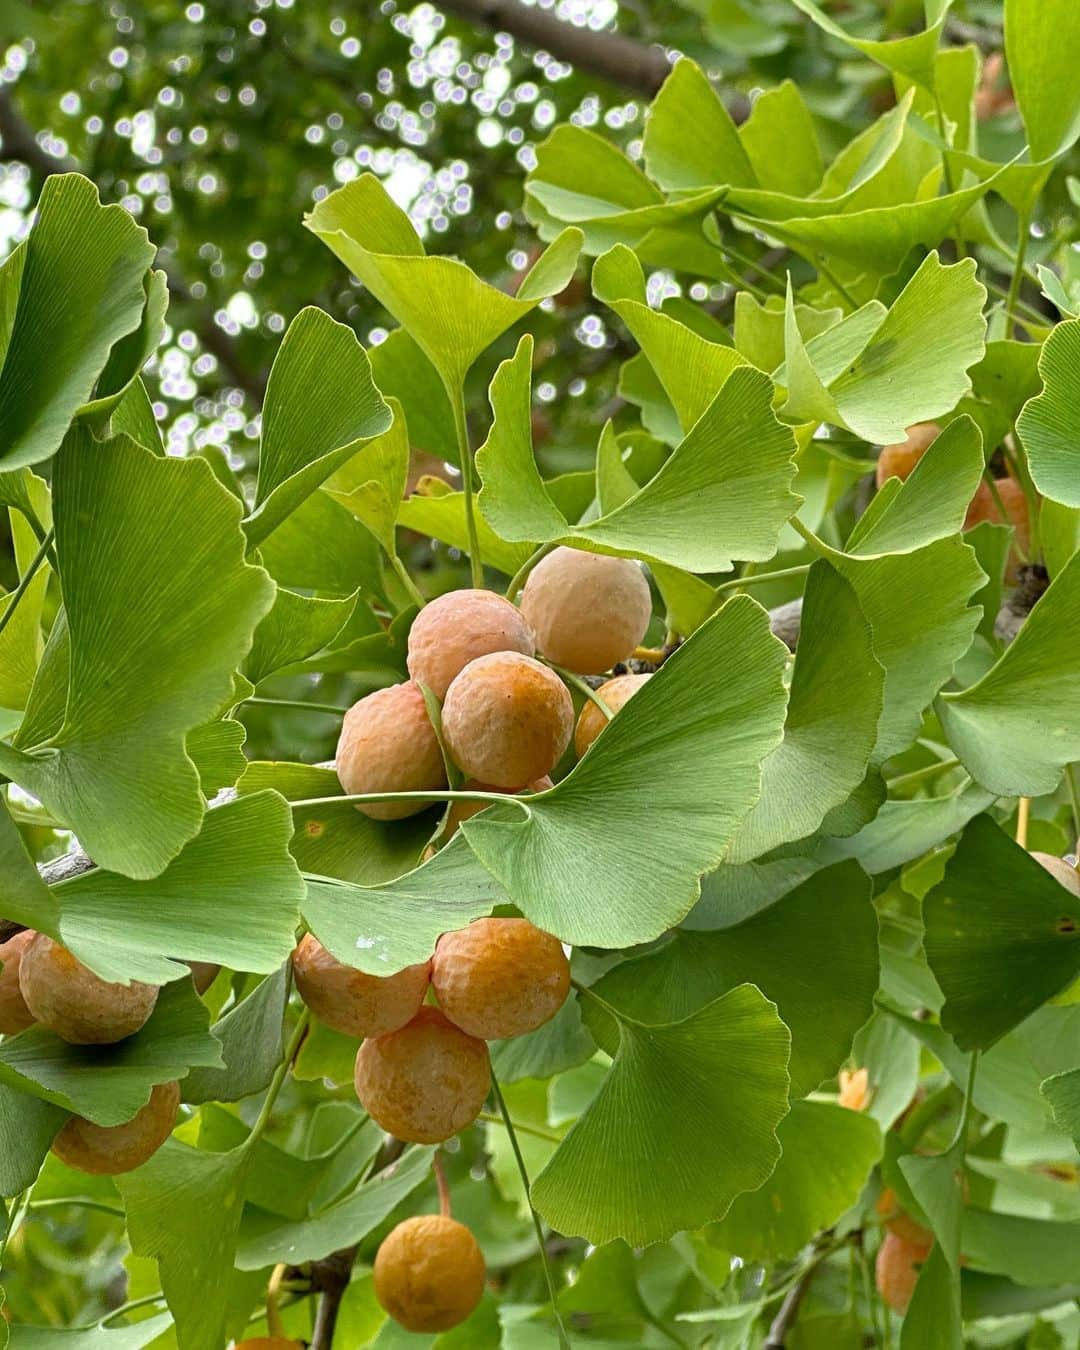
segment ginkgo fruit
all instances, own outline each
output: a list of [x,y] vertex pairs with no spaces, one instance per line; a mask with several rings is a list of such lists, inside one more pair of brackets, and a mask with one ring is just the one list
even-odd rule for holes
[[499,652],[471,661],[452,681],[442,708],[442,730],[450,755],[468,777],[513,791],[550,773],[568,746],[573,725],[573,705],[565,685],[547,666],[521,653]]
[[180,1102],[180,1086],[176,1081],[154,1086],[147,1103],[128,1121],[114,1126],[101,1126],[79,1116],[71,1116],[53,1141],[52,1151],[65,1165],[87,1173],[105,1175],[116,1175],[137,1168],[156,1152],[172,1132]]
[[13,1035],[31,1026],[35,1020],[21,992],[19,974],[22,954],[36,935],[34,931],[28,929],[17,933],[0,945],[0,1030],[0,1034]]
[[901,1315],[906,1313],[919,1277],[921,1267],[929,1253],[929,1246],[912,1242],[893,1232],[887,1232],[878,1251],[875,1266],[876,1288],[888,1306]]
[[645,635],[653,611],[649,586],[641,567],[632,560],[560,546],[539,562],[528,577],[521,599],[521,610],[534,633],[538,650],[549,660],[580,674],[599,674],[630,657]]
[[197,993],[201,994],[205,993],[217,976],[221,968],[219,964],[201,961],[191,960],[186,962],[191,971],[194,987]]
[[908,1214],[901,1206],[896,1192],[890,1187],[886,1187],[881,1191],[875,1206],[876,1212],[882,1219],[887,1230],[913,1245],[929,1248],[933,1240],[932,1233]]
[[851,1071],[842,1069],[839,1074],[839,1084],[838,1105],[861,1113],[867,1105],[870,1097],[868,1068],[861,1067]]
[[1080,896],[1080,874],[1066,859],[1047,853],[1039,851],[1032,851],[1031,857],[1035,860],[1061,884],[1066,887],[1076,896]]
[[935,422],[922,422],[909,427],[904,441],[885,446],[880,451],[875,470],[876,485],[880,489],[889,478],[895,477],[903,481],[908,478],[931,444],[941,432],[941,427]]
[[338,961],[312,934],[307,933],[293,953],[292,964],[296,987],[305,1003],[322,1023],[346,1035],[361,1038],[381,1035],[400,1029],[414,1017],[422,1005],[429,983],[430,962],[412,965],[384,977],[372,975]]
[[1016,581],[1021,560],[1020,553],[1028,555],[1030,543],[1030,523],[1026,498],[1020,484],[1010,477],[994,479],[994,490],[982,479],[966,511],[963,529],[968,530],[985,521],[1013,526],[1015,546],[1010,550],[1005,579],[1011,583]]
[[428,686],[439,699],[443,698],[456,675],[473,659],[496,652],[513,651],[529,656],[534,652],[533,635],[521,611],[504,597],[484,589],[462,589],[449,592],[431,601],[420,611],[409,632],[407,666],[412,679]]
[[[446,787],[446,774],[441,749],[419,686],[411,681],[374,692],[361,699],[345,714],[337,747],[335,766],[343,791],[348,794],[441,790]],[[431,802],[420,799],[412,800],[357,803],[358,810],[370,817],[382,821],[406,818],[426,808]]]
[[[456,799],[452,801],[447,816],[445,835],[446,839],[451,838],[462,822],[476,815],[491,804],[483,800]],[[512,794],[516,790],[504,788],[470,779],[461,784],[461,790],[485,792],[506,795]],[[518,789],[521,793],[537,794],[553,788],[552,778],[545,776]]]
[[65,948],[46,935],[39,932],[23,951],[19,969],[20,990],[33,1018],[71,1044],[106,1044],[116,1042],[134,1034],[146,1023],[154,1009],[159,991],[158,986],[134,981],[126,984],[102,980]]
[[[637,674],[630,673],[613,677],[600,686],[596,693],[612,714],[617,713],[651,676],[647,673]],[[579,715],[574,735],[575,751],[579,759],[605,728],[608,720],[594,701],[587,700]]]
[[565,1001],[570,987],[570,967],[561,942],[523,918],[484,918],[439,938],[432,964],[432,986],[445,1016],[469,1035],[484,1039],[506,1039],[533,1031],[555,1016]]
[[486,1043],[460,1030],[437,1008],[426,1006],[402,1029],[363,1041],[356,1058],[354,1080],[358,1101],[382,1129],[402,1140],[427,1144],[442,1142],[474,1122],[490,1090],[490,1062]]
[[485,1287],[485,1267],[482,1252],[469,1228],[444,1215],[425,1215],[408,1218],[396,1226],[382,1242],[375,1259],[373,1277],[376,1299],[388,1314],[408,1331],[431,1334],[448,1330],[463,1322],[479,1304]]

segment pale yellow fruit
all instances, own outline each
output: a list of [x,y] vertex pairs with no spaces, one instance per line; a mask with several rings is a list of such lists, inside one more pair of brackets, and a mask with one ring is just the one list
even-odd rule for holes
[[157,986],[133,981],[127,985],[101,980],[65,948],[40,932],[22,953],[19,971],[20,989],[31,1014],[42,1024],[71,1044],[109,1044],[131,1036],[145,1024],[154,1009],[159,991]]
[[[620,675],[606,681],[596,692],[613,714],[618,712],[641,686],[651,678],[649,673]],[[575,751],[579,759],[605,728],[608,720],[593,701],[587,700],[583,706],[579,715],[574,737]]]
[[[445,768],[438,740],[429,718],[422,693],[416,684],[410,681],[375,692],[359,700],[345,715],[336,751],[336,771],[345,794],[439,790],[446,788]],[[404,818],[422,811],[431,802],[414,800],[356,803],[359,810],[371,818],[384,821]]]
[[376,1298],[387,1313],[408,1331],[429,1334],[449,1330],[464,1321],[479,1304],[485,1288],[485,1264],[479,1247],[469,1228],[447,1216],[423,1215],[404,1220],[386,1236],[376,1256],[373,1273]]
[[570,966],[560,941],[523,918],[484,918],[440,937],[432,964],[432,984],[441,1009],[453,1023],[472,1036],[484,1039],[506,1039],[533,1031],[554,1017],[565,1001],[570,987]]
[[442,1142],[474,1122],[490,1090],[490,1062],[485,1042],[468,1035],[450,1022],[440,1010],[427,1005],[401,1030],[363,1041],[355,1062],[354,1085],[361,1105],[382,1129],[402,1140],[428,1144]]
[[462,589],[445,594],[428,603],[413,622],[408,639],[408,671],[413,680],[425,684],[441,701],[455,676],[471,661],[494,652],[513,651],[530,656],[534,653],[533,635],[519,609],[503,597],[484,589]]
[[293,970],[297,989],[306,1004],[320,1021],[345,1035],[361,1038],[382,1035],[400,1028],[411,1020],[422,1005],[429,983],[430,962],[410,966],[384,977],[374,976],[339,962],[311,933],[305,935],[292,957]]
[[162,1145],[172,1132],[180,1101],[180,1087],[176,1081],[155,1086],[147,1103],[131,1120],[115,1126],[101,1126],[78,1116],[71,1116],[53,1142],[52,1151],[65,1165],[87,1173],[113,1175],[127,1172],[141,1165]]
[[573,704],[561,679],[537,660],[517,653],[494,653],[470,662],[451,684],[442,708],[443,735],[452,758],[468,777],[505,789],[515,790],[550,773],[568,746],[573,724]]
[[907,1312],[922,1266],[929,1255],[929,1247],[911,1242],[891,1231],[885,1235],[878,1252],[875,1265],[875,1276],[877,1289],[888,1306],[901,1315]]
[[521,610],[532,629],[539,652],[554,663],[581,674],[598,674],[629,658],[643,639],[650,621],[652,604],[648,583],[640,566],[631,560],[559,546],[541,561],[530,574],[521,598]]
[[27,1006],[20,987],[19,972],[22,954],[36,935],[35,931],[27,929],[15,934],[5,942],[0,943],[0,1025],[0,1034],[13,1035],[27,1028],[36,1020]]

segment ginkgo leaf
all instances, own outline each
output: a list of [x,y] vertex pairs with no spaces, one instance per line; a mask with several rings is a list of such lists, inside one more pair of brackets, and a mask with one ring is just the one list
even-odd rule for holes
[[4,343],[6,349],[0,379],[0,468],[7,470],[44,461],[57,451],[75,413],[88,401],[116,343],[139,327],[146,302],[144,278],[156,252],[145,231],[121,205],[102,206],[96,185],[77,173],[47,177],[38,202],[35,224],[24,246],[5,264],[4,272],[17,280],[17,298]]
[[[789,399],[784,412],[793,420],[829,420],[872,443],[887,444],[903,441],[908,426],[949,412],[972,385],[967,371],[981,359],[985,351],[984,288],[976,279],[974,260],[969,258],[955,264],[942,264],[935,252],[928,255],[887,312],[875,302],[805,343],[789,319],[786,331],[788,373],[778,377],[789,381]],[[790,371],[794,362],[817,377],[813,392],[804,373],[797,386]]]
[[274,587],[262,569],[244,564],[239,502],[217,483],[205,461],[157,457],[123,436],[94,444],[85,430],[75,428],[57,458],[54,470],[56,546],[63,578],[68,653],[64,662],[40,667],[16,749],[0,743],[0,769],[33,794],[77,833],[85,849],[101,866],[141,879],[157,875],[198,831],[205,811],[197,770],[184,751],[185,734],[217,714],[231,691],[231,676],[250,646],[252,632],[272,602]]
[[1039,371],[1043,384],[1042,392],[1025,404],[1015,427],[1025,450],[1032,479],[1041,494],[1067,506],[1080,508],[1080,390],[1077,385],[1076,371],[1080,362],[1080,318],[1057,324],[1043,345],[1039,357]]
[[928,961],[946,997],[941,1022],[962,1050],[987,1049],[1076,977],[1080,969],[1080,902],[985,815],[979,815],[966,828],[942,878],[924,899],[925,944]]
[[[393,413],[373,382],[369,358],[350,328],[335,321],[319,309],[307,307],[293,320],[283,339],[269,377],[263,410],[258,479],[254,507],[244,526],[250,547],[261,543],[322,482],[351,458],[364,442],[389,430]],[[321,393],[317,399],[310,397],[315,386]]]
[[324,483],[323,490],[365,525],[390,557],[396,556],[395,525],[408,480],[410,455],[409,436],[402,407],[395,399],[390,401],[394,419],[389,429],[369,443],[360,454],[354,456]]
[[[746,596],[731,600],[684,643],[611,722],[589,752],[552,791],[522,800],[528,809],[500,804],[463,823],[461,830],[482,862],[531,921],[571,943],[620,948],[655,938],[684,917],[698,897],[700,875],[718,864],[760,789],[761,764],[780,739],[786,697],[781,678],[786,648],[770,634],[766,613]],[[638,880],[650,866],[654,836],[666,838],[664,877],[643,891]]]
[[143,1350],[164,1335],[173,1324],[172,1312],[163,1312],[126,1326],[105,1326],[100,1322],[86,1327],[70,1328],[15,1324],[11,1328],[18,1350]]
[[361,176],[322,199],[305,219],[305,226],[327,244],[418,343],[442,377],[448,391],[455,398],[466,373],[482,351],[545,298],[561,291],[573,275],[582,237],[577,229],[566,229],[534,265],[513,297],[481,281],[465,264],[455,259],[428,256],[408,216],[393,202],[380,180],[370,173]]
[[886,40],[861,39],[851,36],[812,0],[793,0],[794,4],[827,34],[843,42],[896,74],[904,76],[933,91],[935,86],[934,62],[943,27],[953,0],[926,0],[926,28],[911,36]]
[[[251,1150],[244,1146],[219,1154],[199,1150],[170,1138],[146,1163],[116,1179],[127,1214],[127,1226],[134,1253],[157,1261],[161,1284],[176,1324],[177,1345],[184,1350],[225,1344],[228,1295],[243,1201],[244,1180],[251,1161]],[[169,1197],[167,1206],[161,1203],[163,1194]]]
[[59,906],[59,938],[104,980],[172,981],[188,973],[183,960],[213,961],[233,969],[269,973],[291,954],[304,886],[288,848],[293,825],[287,804],[273,791],[243,796],[206,813],[202,829],[159,876],[146,881],[96,868],[60,884],[53,893]]
[[1072,77],[1072,63],[1080,44],[1080,13],[1070,0],[1005,0],[1004,11],[1005,50],[1010,80],[1024,123],[1032,160],[1037,161],[1057,157],[1069,149],[1080,135],[1080,94]]
[[1063,767],[1080,757],[1080,685],[1072,636],[1080,621],[1080,553],[1072,557],[1031,611],[1017,635],[992,668],[975,684],[960,692],[944,692],[936,705],[949,742],[977,783],[1001,796],[1038,796],[1055,790]]
[[154,1085],[182,1078],[192,1066],[221,1067],[221,1045],[208,1031],[208,1010],[195,993],[190,979],[164,986],[148,1021],[137,1034],[111,1045],[69,1045],[39,1024],[0,1042],[0,1082],[74,1112],[102,1125],[115,1125],[130,1119],[148,1100]]
[[619,1046],[612,1069],[591,1103],[532,1185],[532,1199],[538,1211],[555,1230],[599,1244],[620,1237],[635,1246],[667,1239],[678,1230],[695,1228],[722,1217],[738,1194],[758,1187],[772,1172],[780,1153],[775,1130],[787,1110],[788,1033],[772,1004],[750,985],[741,985],[682,1020],[654,1026],[619,1017]]
[[761,797],[744,821],[728,853],[729,863],[746,862],[785,842],[810,835],[820,827],[829,811],[845,802],[863,780],[875,746],[886,672],[874,655],[871,628],[861,610],[853,587],[827,563],[821,560],[812,566],[804,595],[801,625],[782,742],[763,764]]
[[[163,271],[147,271],[143,278],[145,303],[139,326],[115,344],[95,387],[93,400],[79,408],[79,415],[101,423],[117,410],[128,392],[139,383],[139,373],[158,348],[163,336],[169,299],[167,277]],[[113,426],[114,433],[125,428]]]
[[548,495],[533,456],[529,426],[531,338],[525,336],[514,357],[500,366],[490,388],[495,419],[490,436],[476,457],[483,483],[479,507],[499,537],[513,541],[576,543],[590,549],[653,560],[695,573],[729,569],[732,558],[766,560],[776,552],[778,532],[800,502],[788,488],[794,475],[795,437],[772,414],[772,381],[749,366],[732,371],[702,415],[652,479],[620,505],[577,526],[568,522]]
[[783,1154],[765,1185],[738,1197],[725,1217],[708,1229],[710,1239],[750,1261],[793,1258],[814,1235],[835,1223],[859,1198],[871,1170],[881,1157],[883,1142],[882,1130],[873,1118],[829,1102],[812,1100],[794,1102],[788,1115],[778,1124],[777,1135]]
[[251,650],[243,665],[244,673],[255,687],[271,674],[306,658],[330,645],[346,624],[356,607],[358,595],[329,599],[303,595],[280,587],[276,593],[273,606],[255,629]]
[[[757,186],[757,177],[733,121],[699,66],[685,57],[676,63],[649,108],[642,150],[648,176],[667,192],[722,185]],[[693,127],[696,134],[687,137],[687,127]]]
[[703,414],[733,370],[746,362],[734,348],[711,341],[668,314],[651,308],[647,303],[644,276],[639,259],[626,247],[618,245],[596,260],[592,277],[594,295],[623,319],[652,366],[672,403],[685,434]]

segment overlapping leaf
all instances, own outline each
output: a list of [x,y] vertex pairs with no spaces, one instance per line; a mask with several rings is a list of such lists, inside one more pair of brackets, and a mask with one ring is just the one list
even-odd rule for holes
[[2,270],[4,322],[0,342],[4,355],[0,376],[0,466],[6,470],[41,462],[56,452],[75,413],[88,401],[116,343],[139,327],[146,301],[143,282],[155,252],[144,230],[121,205],[101,206],[97,188],[87,178],[71,173],[47,178],[39,199],[35,224],[26,243],[9,258]]
[[52,644],[61,659],[40,667],[16,749],[0,744],[0,768],[75,830],[87,851],[101,866],[141,879],[158,874],[199,830],[204,808],[197,771],[183,749],[186,733],[216,714],[230,694],[232,673],[247,652],[253,630],[272,602],[273,586],[263,570],[244,564],[239,502],[217,483],[204,461],[159,458],[123,436],[95,445],[85,431],[75,430],[58,456],[54,473],[56,545],[64,580],[66,626],[53,629],[71,641]]
[[1057,325],[1043,345],[1039,358],[1039,368],[1044,390],[1025,405],[1017,422],[1017,432],[1024,447],[1031,476],[1040,493],[1066,506],[1080,507],[1080,384],[1075,376],[1080,362],[1080,320],[1074,319]]
[[1018,634],[993,667],[978,682],[962,692],[942,694],[936,707],[951,745],[977,783],[1001,796],[1037,796],[1054,791],[1064,765],[1080,758],[1080,666],[1072,636],[1080,622],[1080,555],[1074,555],[1031,611]]
[[[464,823],[461,830],[480,859],[524,913],[539,926],[570,942],[615,948],[653,939],[684,917],[698,897],[700,875],[718,864],[760,789],[761,763],[779,741],[786,699],[781,679],[785,648],[769,633],[766,613],[745,596],[730,601],[679,649],[613,720],[587,756],[552,791],[526,801],[528,818],[516,806],[496,806]],[[664,875],[644,890],[639,878],[653,874],[653,838],[667,839]]]
[[619,1046],[613,1066],[599,1092],[534,1182],[531,1195],[538,1210],[554,1229],[599,1244],[620,1236],[634,1246],[664,1240],[678,1230],[698,1227],[725,1214],[736,1195],[759,1186],[774,1168],[780,1151],[775,1132],[787,1109],[788,1033],[772,1004],[750,985],[741,985],[682,1020],[656,1026],[620,1017]]
[[377,177],[366,173],[324,198],[306,218],[305,223],[350,269],[407,330],[439,372],[448,391],[457,391],[476,357],[508,328],[533,309],[541,300],[562,290],[573,275],[581,240],[580,230],[566,229],[534,266],[512,298],[481,281],[465,264],[453,259],[428,256],[406,213],[396,206]]
[[533,456],[529,429],[531,338],[524,337],[513,359],[501,364],[490,389],[495,425],[476,459],[484,484],[478,504],[494,531],[504,540],[573,543],[598,551],[646,558],[693,572],[725,570],[733,559],[767,559],[776,553],[778,532],[800,502],[792,492],[794,437],[772,414],[772,381],[749,366],[731,372],[704,412],[652,480],[620,505],[580,525],[571,525],[548,496]]

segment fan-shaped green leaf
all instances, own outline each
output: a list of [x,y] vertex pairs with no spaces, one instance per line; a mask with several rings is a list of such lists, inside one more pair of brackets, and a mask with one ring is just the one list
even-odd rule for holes
[[824,560],[812,566],[804,596],[800,633],[782,742],[763,764],[761,796],[744,821],[728,853],[729,863],[747,862],[782,843],[810,835],[819,828],[830,810],[844,803],[863,780],[876,742],[878,721],[882,710],[885,671],[874,655],[871,630],[850,584]]
[[811,0],[793,0],[794,4],[830,36],[843,42],[895,74],[904,76],[933,91],[935,75],[934,62],[945,20],[953,0],[927,0],[926,9],[927,27],[911,36],[888,40],[861,39],[850,35]]
[[139,327],[145,304],[144,279],[155,251],[143,229],[121,205],[101,206],[97,188],[86,178],[74,173],[48,177],[39,198],[35,224],[25,244],[5,266],[5,285],[18,287],[0,378],[0,468],[11,469],[45,460],[56,452],[76,412],[88,401],[116,343]]
[[881,1157],[883,1142],[880,1126],[870,1117],[828,1102],[796,1101],[776,1131],[783,1154],[764,1186],[737,1197],[725,1218],[709,1227],[710,1238],[748,1261],[793,1258],[816,1233],[828,1228],[856,1203],[871,1171]]
[[1025,124],[1032,159],[1041,160],[1059,156],[1070,148],[1080,135],[1080,93],[1074,75],[1080,52],[1080,10],[1068,0],[1004,0],[1005,49],[1010,81]]
[[144,1165],[116,1179],[126,1209],[128,1230],[134,1253],[157,1261],[161,1284],[174,1318],[178,1350],[196,1350],[226,1344],[225,1326],[236,1239],[243,1203],[243,1186],[252,1153],[245,1146],[226,1153],[207,1153],[170,1138]]
[[1058,324],[1044,343],[1039,358],[1039,368],[1044,390],[1025,405],[1017,422],[1017,432],[1025,449],[1032,478],[1040,493],[1067,506],[1080,507],[1080,384],[1075,375],[1080,363],[1080,318]]
[[458,391],[469,368],[486,347],[545,298],[562,290],[573,275],[582,238],[580,230],[565,230],[533,267],[513,298],[481,281],[465,264],[450,258],[428,257],[407,215],[392,201],[379,179],[366,173],[321,200],[304,221],[409,332],[439,372],[448,391]]
[[62,1328],[44,1326],[16,1325],[12,1327],[13,1343],[20,1350],[143,1350],[166,1333],[174,1321],[171,1312],[163,1312],[129,1326],[107,1327],[99,1323],[88,1327]]
[[978,816],[967,826],[941,880],[924,899],[925,944],[928,961],[946,997],[941,1023],[962,1050],[986,1049],[1071,982],[1080,970],[1080,902],[986,816]]
[[217,962],[234,969],[265,973],[275,970],[291,953],[304,887],[288,847],[293,828],[289,808],[276,792],[246,795],[206,813],[202,830],[158,877],[143,881],[96,868],[61,884],[54,892],[60,908],[59,928],[62,942],[104,979],[161,982],[186,974],[186,968],[172,957]]
[[[293,320],[283,339],[269,377],[264,404],[258,478],[254,507],[244,526],[250,547],[261,543],[317,487],[356,453],[363,442],[383,433],[391,426],[392,412],[374,384],[367,354],[350,329],[317,308],[307,307]],[[311,399],[312,387],[319,387],[320,397]]]
[[[513,900],[537,925],[572,943],[612,947],[652,940],[681,919],[698,899],[700,875],[718,864],[760,788],[761,763],[779,741],[786,697],[781,678],[785,649],[769,632],[766,613],[747,597],[735,597],[697,631],[615,717],[587,756],[552,791],[525,800],[530,815],[524,820],[519,807],[498,805],[461,825],[468,842]],[[639,884],[657,836],[668,840],[663,881],[644,891]]]
[[706,410],[652,479],[620,505],[581,525],[571,526],[548,495],[533,458],[528,416],[532,342],[526,335],[513,358],[500,366],[490,388],[495,425],[476,459],[484,484],[478,503],[491,526],[503,540],[576,543],[600,551],[654,560],[695,573],[729,569],[732,557],[763,560],[775,555],[777,535],[800,501],[790,490],[796,440],[772,413],[772,381],[749,366],[732,371]]
[[236,1101],[265,1088],[283,1056],[283,1025],[289,992],[288,965],[284,966],[261,982],[253,992],[236,1004],[213,1026],[212,1031],[221,1044],[224,1068],[194,1068],[182,1082],[183,1100],[190,1103]]
[[251,650],[243,666],[244,673],[254,687],[273,673],[302,660],[330,645],[348,621],[356,606],[358,598],[356,594],[338,599],[321,599],[278,588],[272,607],[255,629]]
[[976,684],[958,693],[945,692],[938,700],[939,715],[950,743],[977,783],[1001,796],[1037,796],[1054,791],[1064,765],[1080,758],[1080,672],[1073,635],[1080,624],[1080,555],[1074,555],[1031,611],[1017,635],[992,668]]
[[395,399],[390,405],[395,418],[390,428],[371,442],[360,454],[353,457],[324,484],[324,491],[365,525],[390,557],[396,556],[395,525],[408,480],[410,455],[409,436],[402,407]]
[[[876,305],[868,306],[804,344],[790,319],[786,328],[787,365],[797,360],[816,374],[818,394],[813,396],[805,373],[796,387],[789,373],[789,401],[785,411],[793,420],[818,420],[823,417],[873,443],[888,444],[903,440],[908,426],[949,412],[972,385],[966,371],[983,357],[985,349],[984,288],[976,279],[973,259],[950,265],[941,263],[936,253],[929,254],[888,311],[875,323]],[[824,392],[832,411],[821,401]]]
[[[757,177],[732,119],[698,64],[684,57],[675,65],[649,108],[643,144],[643,156],[648,175],[666,192],[718,186],[757,186]],[[694,127],[695,135],[687,135],[687,127]]]
[[197,770],[184,751],[185,734],[218,713],[231,690],[231,675],[248,650],[255,625],[271,606],[274,588],[263,570],[244,564],[239,502],[217,483],[205,462],[158,457],[124,437],[95,445],[84,430],[75,429],[57,459],[54,472],[56,536],[70,640],[64,719],[34,738],[29,729],[39,722],[37,698],[54,705],[60,671],[40,668],[17,749],[0,744],[0,769],[38,798],[77,833],[85,849],[102,866],[141,879],[158,874],[200,829],[204,808]]
[[634,1246],[664,1240],[680,1229],[696,1228],[723,1215],[737,1195],[764,1182],[780,1155],[775,1130],[786,1111],[789,1036],[773,1005],[751,986],[743,984],[683,1020],[654,1026],[619,1018],[619,1048],[612,1068],[599,1092],[532,1185],[533,1204],[554,1229],[599,1244],[620,1236]]
[[0,1083],[0,1196],[11,1197],[18,1195],[33,1184],[56,1135],[69,1115],[64,1108],[6,1083]]
[[[129,392],[141,385],[139,374],[146,363],[154,354],[162,339],[169,300],[167,277],[164,271],[147,271],[143,279],[145,302],[139,326],[114,345],[107,363],[96,384],[93,400],[79,409],[79,415],[102,423],[117,410]],[[159,439],[155,425],[154,435],[144,438],[134,437],[148,448],[156,450]],[[113,432],[122,431],[125,427],[113,425]],[[137,405],[134,401],[128,410],[130,415]],[[152,406],[149,413],[153,422]]]
[[128,1120],[148,1101],[153,1085],[182,1078],[192,1066],[221,1067],[221,1045],[208,1031],[208,1012],[188,979],[163,987],[150,1019],[138,1033],[117,1044],[102,1046],[70,1046],[38,1024],[0,1043],[0,1082],[84,1116],[101,1125],[114,1125]]

